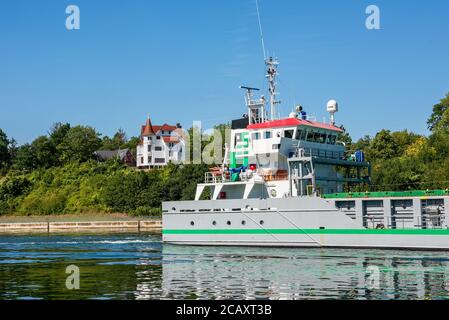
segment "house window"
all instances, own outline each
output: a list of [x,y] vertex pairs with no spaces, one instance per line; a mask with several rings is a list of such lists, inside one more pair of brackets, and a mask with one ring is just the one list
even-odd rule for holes
[[148,158],[148,163],[151,163],[152,162],[152,158],[150,155]]
[[142,165],[144,162],[144,157],[141,157],[140,162]]
[[266,131],[265,134],[265,139],[271,139],[272,135],[271,131]]
[[151,145],[149,145],[147,146],[148,152],[151,152]]
[[171,135],[172,131],[169,131],[168,134]]
[[156,139],[159,140],[162,138],[159,136],[157,136]]
[[160,146],[156,146],[155,149],[155,151],[162,151],[162,147]]
[[164,164],[165,163],[165,159],[163,158],[155,158],[155,163],[158,164]]

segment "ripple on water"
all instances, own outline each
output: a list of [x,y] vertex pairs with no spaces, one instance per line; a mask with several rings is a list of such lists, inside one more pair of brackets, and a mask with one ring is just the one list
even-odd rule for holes
[[[440,299],[449,299],[449,257],[443,252],[430,252],[373,250],[260,248],[214,247],[195,247],[162,245],[160,235],[148,234],[115,234],[111,235],[4,236],[0,238],[0,299],[210,299]],[[80,290],[67,290],[65,286],[67,265],[76,264],[80,269]],[[366,270],[373,267],[377,270],[377,280],[373,282]]]

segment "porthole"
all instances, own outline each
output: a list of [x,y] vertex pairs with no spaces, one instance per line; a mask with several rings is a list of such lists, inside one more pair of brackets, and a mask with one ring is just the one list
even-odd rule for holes
[[241,224],[244,225],[246,225],[246,221],[242,220]]
[[229,225],[231,225],[231,221],[227,221],[227,225],[231,226]]
[[214,221],[212,223],[215,227],[217,223],[218,222]]
[[190,224],[192,226],[196,225],[195,224],[194,221],[191,221]]
[[264,223],[264,221],[262,219],[260,222],[260,225],[263,225]]

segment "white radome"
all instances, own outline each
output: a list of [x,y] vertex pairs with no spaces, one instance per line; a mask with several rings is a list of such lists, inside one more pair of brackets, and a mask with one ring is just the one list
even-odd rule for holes
[[327,104],[327,111],[331,113],[339,112],[338,111],[338,104],[336,100],[330,100]]

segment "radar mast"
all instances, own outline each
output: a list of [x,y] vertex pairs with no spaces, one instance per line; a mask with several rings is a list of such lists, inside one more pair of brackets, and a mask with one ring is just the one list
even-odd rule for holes
[[267,59],[266,58],[265,63],[267,67],[268,68],[266,77],[267,77],[269,84],[269,89],[268,87],[270,98],[270,102],[271,120],[274,120],[278,118],[278,114],[277,105],[281,103],[281,101],[278,101],[276,98],[278,94],[276,90],[276,86],[277,66],[279,65],[279,61],[271,57]]

